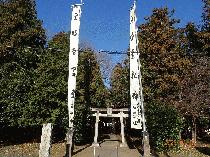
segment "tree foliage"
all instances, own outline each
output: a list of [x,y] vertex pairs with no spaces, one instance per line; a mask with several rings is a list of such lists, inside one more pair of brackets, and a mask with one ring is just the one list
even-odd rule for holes
[[[147,124],[150,135],[152,145],[160,150],[168,149],[168,147],[177,145],[170,140],[177,142],[181,123],[178,112],[183,115],[192,116],[194,119],[209,114],[209,106],[210,102],[209,95],[209,44],[210,37],[209,22],[209,0],[203,0],[203,7],[202,24],[201,29],[192,23],[187,24],[185,29],[176,28],[176,24],[180,21],[173,18],[173,11],[171,12],[166,8],[154,9],[151,16],[145,19],[145,23],[140,26],[138,34],[139,40],[140,59],[142,64],[143,90],[145,100]],[[17,127],[24,126],[34,126],[39,125],[45,122],[50,122],[60,127],[67,127],[68,122],[67,95],[69,44],[69,33],[59,33],[50,40],[46,46],[46,40],[45,31],[42,27],[42,23],[37,17],[35,2],[34,0],[1,0],[0,3],[0,127],[13,126]],[[110,105],[115,108],[129,107],[130,102],[129,89],[129,62],[127,59],[122,63],[115,66],[111,74],[111,85],[109,92],[102,81],[110,74],[104,71],[111,67],[107,56],[100,54],[99,60],[91,47],[80,48],[77,80],[75,108],[75,137],[76,141],[80,142],[92,134],[90,111],[90,107],[106,107]],[[103,76],[100,71],[103,70]],[[104,62],[101,64],[97,61]]]
[[203,50],[203,45],[202,40],[201,40],[199,35],[199,31],[194,24],[190,23],[186,26],[187,49],[188,49],[189,58],[191,62],[191,65],[187,70],[181,84],[182,87],[180,97],[181,98],[178,104],[177,104],[180,112],[184,115],[185,115],[191,116],[199,118],[198,117],[206,115],[209,105],[210,102],[208,90],[209,90],[209,58],[206,54],[204,48]]
[[203,22],[201,32],[199,32],[199,36],[201,41],[203,45],[202,49],[203,51],[203,53],[208,54],[206,55],[210,56],[210,37],[209,39],[210,33],[210,1],[208,0],[202,0],[203,2],[203,7],[202,22]]
[[39,62],[40,62],[39,57],[43,52],[43,48],[45,43],[45,32],[41,25],[41,22],[37,18],[35,7],[35,3],[29,0],[21,0],[17,1],[13,0],[7,0],[0,3],[1,16],[0,17],[0,72],[1,70],[0,79],[0,107],[1,105],[0,123],[4,126],[24,126],[27,122],[29,109],[28,105],[30,100],[29,92],[30,93],[34,84],[33,75],[34,77],[34,71],[37,67]]
[[110,89],[111,95],[111,99],[112,105],[114,108],[118,108],[129,107],[130,98],[129,87],[130,87],[129,82],[129,68],[126,59],[123,64],[123,65],[119,63],[115,66],[112,72],[111,79],[111,91]]
[[161,103],[155,102],[151,102],[147,104],[146,108],[146,112],[147,118],[146,117],[147,123],[149,125],[147,125],[150,136],[150,144],[151,144],[153,148],[157,149],[159,151],[167,150],[178,147],[179,138],[179,134],[181,127],[182,123],[177,111],[172,107]]
[[40,20],[38,20],[36,11],[35,6],[35,2],[31,0],[7,0],[5,1],[0,3],[1,16],[0,19],[0,57],[5,56],[3,57],[10,55],[15,55],[15,53],[23,48],[28,47],[36,48],[43,47],[46,41],[45,38],[45,31],[42,27],[42,24]]
[[[41,62],[38,67],[36,71],[36,81],[32,95],[34,95],[34,98],[31,102],[32,106],[35,108],[34,113],[36,113],[36,124],[46,122],[50,122],[61,127],[68,127],[68,123],[67,94],[68,70],[69,42],[69,33],[59,33],[52,38],[48,43],[48,47],[45,54],[41,58]],[[75,126],[75,137],[77,141],[81,140],[86,137],[90,130],[90,107],[98,107],[103,106],[105,102],[106,90],[101,75],[99,66],[96,60],[94,52],[90,50],[84,50],[84,52],[79,51],[79,58],[78,69],[77,82],[75,104],[75,118],[74,122]]]
[[143,74],[143,84],[145,96],[145,101],[147,102],[151,100],[159,100],[168,104],[173,104],[173,100],[174,101],[178,99],[178,94],[180,90],[180,83],[187,67],[191,63],[188,59],[184,57],[185,51],[184,47],[185,45],[185,39],[182,30],[175,28],[175,24],[179,21],[172,18],[173,13],[172,11],[170,16],[168,8],[162,8],[158,9],[154,9],[152,15],[146,19],[146,23],[141,25],[139,28],[139,41],[140,57],[142,65]]
[[82,50],[85,52],[81,52],[79,56],[79,60],[78,69],[76,97],[75,108],[75,118],[74,122],[75,126],[75,140],[78,142],[82,142],[91,140],[93,139],[89,139],[92,137],[94,128],[92,128],[91,122],[90,111],[90,107],[105,107],[106,105],[106,101],[108,93],[108,92],[103,82],[102,73],[100,72],[100,68],[98,63],[96,59],[96,56],[92,50]]

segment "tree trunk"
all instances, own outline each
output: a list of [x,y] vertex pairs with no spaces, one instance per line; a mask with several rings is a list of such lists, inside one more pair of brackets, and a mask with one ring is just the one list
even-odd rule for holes
[[196,137],[197,139],[196,135],[197,137],[196,130],[197,132],[196,125],[196,119],[197,118],[193,117],[192,122],[193,125],[192,130],[192,142],[194,143],[192,143],[195,147],[196,143]]

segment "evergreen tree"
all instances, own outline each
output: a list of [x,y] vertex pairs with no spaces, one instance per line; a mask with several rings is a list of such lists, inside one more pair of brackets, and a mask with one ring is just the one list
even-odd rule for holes
[[68,117],[67,112],[68,114],[67,103],[67,91],[68,69],[68,61],[69,43],[67,34],[63,33],[59,33],[52,38],[53,39],[48,42],[48,46],[45,53],[40,57],[40,62],[37,69],[35,70],[33,91],[30,94],[30,98],[29,108],[31,109],[28,113],[29,118],[27,119],[33,121],[28,123],[41,124],[45,122],[50,122],[56,124],[61,124],[58,126],[64,126],[68,121]]
[[36,69],[39,62],[39,57],[43,52],[45,41],[45,32],[41,25],[41,21],[37,19],[35,7],[35,3],[30,0],[6,0],[0,2],[0,10],[1,14],[0,19],[0,105],[1,109],[0,116],[0,123],[4,126],[23,126],[27,120],[26,113],[28,113],[28,106],[30,98],[29,94],[31,91],[34,84],[33,75],[34,77],[34,70]]
[[[53,123],[57,126],[63,128],[68,127],[68,117],[67,98],[67,94],[68,86],[67,88],[68,76],[69,40],[69,34],[65,33],[59,33],[52,38],[48,43],[48,47],[45,54],[41,58],[41,62],[38,67],[36,71],[35,85],[33,90],[34,92],[30,94],[35,96],[33,98],[31,101],[31,108],[35,109],[29,114],[37,116],[33,119],[34,123],[39,124],[45,122],[49,122]],[[75,106],[75,117],[74,121],[75,129],[75,138],[77,142],[82,142],[85,138],[89,134],[91,130],[90,117],[90,107],[99,107],[104,105],[105,98],[106,94],[106,90],[101,75],[99,66],[96,60],[94,52],[90,50],[84,50],[84,52],[79,52],[78,72],[77,79],[76,91]]]
[[100,72],[100,68],[98,63],[96,59],[96,56],[92,50],[85,49],[80,52],[79,57],[78,69],[76,97],[75,108],[75,119],[74,123],[75,127],[75,139],[78,143],[90,141],[92,137],[94,128],[91,124],[90,109],[90,107],[98,107],[98,108],[107,106],[106,105],[106,100],[108,92],[104,84],[103,83],[102,73]]
[[0,6],[1,13],[0,20],[0,57],[10,56],[12,55],[13,56],[24,48],[29,47],[35,48],[39,48],[39,47],[43,48],[46,41],[45,40],[45,32],[43,28],[42,29],[42,24],[40,20],[38,20],[36,11],[35,6],[35,2],[31,0],[8,0],[0,2]]
[[210,102],[208,88],[209,90],[209,69],[208,62],[209,64],[208,45],[209,39],[208,34],[209,34],[207,30],[209,29],[206,21],[207,17],[207,5],[207,1],[204,1],[206,5],[205,5],[204,9],[203,20],[204,24],[200,32],[193,23],[188,23],[185,29],[187,42],[187,49],[191,63],[191,66],[188,68],[181,85],[182,86],[181,91],[181,95],[180,93],[181,98],[177,106],[179,110],[186,119],[191,122],[190,126],[192,129],[192,138],[193,142],[196,142],[196,121],[203,117],[208,115],[209,105]]
[[210,54],[210,36],[209,38],[210,34],[210,1],[208,0],[202,0],[204,5],[203,8],[202,21],[203,21],[201,33],[200,31],[199,36],[202,42],[203,46],[203,53],[207,55],[209,58]]
[[191,55],[202,54],[203,43],[202,42],[199,35],[199,31],[195,24],[193,23],[188,23],[186,26],[185,31],[187,42],[187,51],[188,55],[193,56]]
[[139,42],[140,56],[142,67],[143,83],[145,98],[145,103],[154,100],[164,102],[168,104],[172,104],[179,99],[180,83],[183,77],[185,70],[190,62],[187,58],[184,57],[186,51],[185,48],[185,39],[182,30],[175,28],[175,24],[178,23],[178,20],[172,18],[173,13],[172,11],[170,15],[167,8],[163,8],[159,9],[154,9],[152,15],[146,19],[146,23],[140,26],[139,35]]
[[129,83],[129,68],[127,62],[127,60],[125,60],[123,65],[119,63],[115,66],[112,72],[111,79],[111,98],[113,107],[116,108],[129,107],[130,105],[129,101],[130,103]]
[[139,27],[138,38],[139,36],[139,48],[140,56],[143,88],[145,111],[146,119],[148,131],[150,135],[151,145],[158,150],[162,150],[169,149],[169,146],[176,147],[178,143],[179,138],[180,124],[181,126],[179,115],[175,108],[180,98],[181,87],[181,83],[185,74],[190,64],[190,60],[185,56],[186,52],[186,39],[184,33],[182,29],[178,29],[174,26],[180,21],[172,18],[173,12],[169,12],[167,8],[161,8],[157,9],[154,9],[151,16],[147,18],[145,18],[146,22]]

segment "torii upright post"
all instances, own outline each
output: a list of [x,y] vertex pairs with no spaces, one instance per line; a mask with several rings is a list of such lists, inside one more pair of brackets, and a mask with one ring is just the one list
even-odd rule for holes
[[69,129],[66,136],[67,146],[67,150],[66,155],[69,157],[73,156],[71,155],[73,142],[72,141],[74,129],[73,130],[74,111],[75,94],[76,88],[76,82],[77,70],[78,60],[79,42],[79,34],[80,26],[81,8],[82,2],[81,0],[81,4],[78,4],[72,5],[72,16],[71,23],[70,42],[69,63],[69,68],[68,87],[68,105],[69,123]]
[[[144,157],[148,157],[150,156],[150,152],[149,137],[146,129],[143,100],[143,91],[141,79],[141,72],[140,55],[138,47],[138,40],[136,24],[137,19],[136,14],[136,1],[134,1],[134,3],[130,11],[130,86],[131,106],[131,128],[138,129],[144,129],[143,130],[143,141]],[[142,124],[143,124],[143,128],[142,128]]]

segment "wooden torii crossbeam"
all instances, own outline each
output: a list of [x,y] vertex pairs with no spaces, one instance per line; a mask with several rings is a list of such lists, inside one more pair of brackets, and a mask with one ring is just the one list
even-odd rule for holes
[[123,124],[124,119],[122,118],[126,118],[129,117],[128,112],[128,108],[115,109],[109,108],[91,108],[91,111],[96,113],[94,113],[91,115],[96,117],[95,126],[95,132],[94,141],[92,145],[92,146],[97,147],[99,146],[98,139],[98,128],[99,118],[102,117],[118,117],[120,118],[121,128],[121,140],[122,138],[121,142],[120,147],[126,147],[127,145],[125,139],[124,126],[124,122]]

